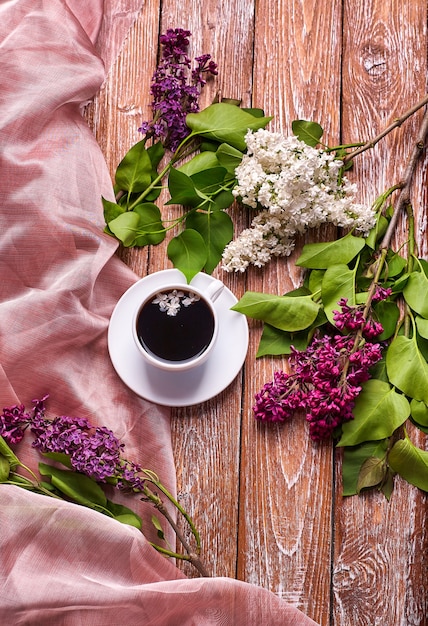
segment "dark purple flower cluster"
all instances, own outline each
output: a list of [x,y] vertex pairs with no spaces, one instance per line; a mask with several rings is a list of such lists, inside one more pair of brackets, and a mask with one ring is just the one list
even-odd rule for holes
[[160,40],[162,47],[162,58],[153,76],[151,86],[153,121],[143,123],[138,130],[146,135],[162,141],[163,145],[174,152],[182,141],[190,132],[186,124],[186,117],[188,113],[195,113],[199,111],[199,98],[202,88],[206,83],[205,74],[217,75],[217,66],[208,53],[195,58],[197,65],[191,72],[191,59],[186,55],[189,43],[190,31],[179,28],[167,30],[166,34],[161,35]]
[[3,412],[0,416],[0,434],[8,444],[18,444],[23,438],[26,430],[30,424],[35,427],[40,423],[44,421],[44,403],[48,396],[44,396],[41,400],[33,400],[34,405],[31,414],[26,412],[24,404],[3,408]]
[[375,292],[372,298],[372,303],[374,303],[378,302],[382,300],[386,300],[392,293],[392,289],[390,288],[385,288],[381,286],[377,285],[376,288]]
[[12,444],[16,444],[20,442],[24,436],[26,428],[30,419],[30,415],[26,413],[24,405],[15,405],[3,409],[3,413],[0,417],[0,433],[7,442]]
[[[337,303],[341,307],[341,311],[333,311],[334,315],[334,320],[336,327],[340,330],[347,331],[352,333],[361,329],[362,336],[366,339],[372,339],[380,335],[383,331],[382,325],[372,319],[365,320],[362,308],[348,306],[347,302],[347,298],[343,298]],[[378,296],[378,300],[382,299],[379,292]]]
[[95,427],[86,418],[63,416],[56,417],[52,420],[48,420],[45,416],[45,401],[49,396],[45,396],[40,400],[34,400],[33,413],[26,413],[24,405],[15,405],[4,409],[0,419],[0,434],[9,444],[15,444],[22,440],[27,428],[36,436],[32,446],[43,453],[59,453],[67,455],[72,468],[76,471],[82,473],[99,482],[106,482],[108,478],[116,480],[118,488],[125,489],[142,490],[144,481],[139,475],[141,467],[134,463],[121,458],[121,453],[124,446],[109,428],[103,427]]
[[292,416],[295,410],[303,406],[303,394],[296,376],[289,375],[281,371],[274,372],[274,380],[265,384],[260,392],[255,395],[255,403],[253,410],[255,418],[261,421],[282,422],[286,420]]
[[349,307],[345,298],[339,302],[342,311],[335,312],[335,323],[338,328],[349,333],[345,335],[336,334],[320,336],[316,336],[306,350],[300,351],[293,349],[289,362],[292,373],[276,372],[273,381],[266,384],[255,397],[255,404],[253,408],[255,418],[262,421],[284,421],[292,416],[297,409],[305,410],[311,438],[315,440],[327,439],[332,435],[337,426],[354,418],[352,412],[356,399],[361,391],[361,385],[370,378],[369,369],[382,358],[382,345],[370,341],[383,332],[381,324],[364,318],[362,311],[355,307]]

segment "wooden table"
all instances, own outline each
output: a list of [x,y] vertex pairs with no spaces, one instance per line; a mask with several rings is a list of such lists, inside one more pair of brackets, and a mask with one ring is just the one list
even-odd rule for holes
[[[243,372],[222,394],[205,404],[172,411],[173,440],[180,500],[195,519],[203,539],[203,556],[214,576],[230,576],[266,587],[322,624],[400,626],[428,624],[427,569],[427,497],[398,478],[390,504],[378,493],[344,499],[341,495],[341,453],[330,444],[313,445],[302,417],[280,427],[262,427],[252,419],[253,394],[285,363],[280,359],[255,359],[261,326],[250,322],[250,346]],[[141,138],[136,128],[150,116],[150,80],[156,65],[158,34],[171,27],[188,28],[193,34],[190,51],[194,55],[210,52],[220,67],[219,77],[205,88],[202,105],[208,105],[219,89],[224,97],[241,98],[244,106],[258,106],[275,117],[269,128],[290,134],[292,119],[315,119],[325,128],[325,141],[331,144],[372,138],[425,94],[427,71],[427,0],[209,0],[150,0],[128,3],[140,9],[102,89],[85,113],[103,150],[112,174],[127,149]],[[359,184],[359,201],[370,202],[382,191],[400,179],[421,117],[419,113],[357,162],[350,176]],[[278,294],[299,285],[303,273],[293,264],[304,242],[336,234],[327,229],[319,233],[309,233],[291,258],[272,263],[262,271],[251,269],[244,275],[228,275],[220,270],[215,272],[239,298],[248,289]],[[151,249],[120,249],[119,255],[139,276],[170,267],[165,243]],[[427,257],[426,170],[417,169],[413,198],[421,256]],[[248,211],[235,207],[232,211],[237,233],[249,223]],[[107,45],[114,33],[103,31],[101,45]],[[165,207],[163,215],[177,215],[177,207]],[[425,439],[421,436],[414,442],[426,447]],[[124,16],[118,11],[111,24]]]

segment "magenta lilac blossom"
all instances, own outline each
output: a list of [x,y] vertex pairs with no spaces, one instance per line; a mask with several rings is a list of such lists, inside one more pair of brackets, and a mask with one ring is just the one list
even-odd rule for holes
[[309,424],[310,437],[314,440],[323,440],[332,436],[337,427],[353,418],[352,412],[357,398],[362,389],[361,385],[370,378],[370,368],[382,358],[382,345],[370,342],[384,331],[380,323],[370,320],[366,320],[360,308],[348,306],[346,298],[338,302],[341,310],[334,312],[334,320],[337,328],[348,334],[334,334],[316,335],[305,351],[292,350],[289,360],[291,373],[275,372],[273,381],[265,384],[261,391],[255,396],[254,415],[257,420],[268,422],[281,422],[292,417],[298,409],[302,409]]
[[295,378],[281,371],[274,372],[274,380],[265,384],[260,392],[255,395],[255,404],[253,407],[255,418],[262,421],[283,422],[290,418],[298,408],[302,407],[302,392],[296,384]]

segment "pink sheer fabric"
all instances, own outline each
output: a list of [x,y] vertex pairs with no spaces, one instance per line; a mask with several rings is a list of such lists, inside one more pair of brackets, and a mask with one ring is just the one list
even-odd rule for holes
[[[119,298],[137,278],[114,254],[117,244],[104,233],[100,195],[112,198],[112,186],[102,154],[80,112],[81,105],[95,94],[104,79],[104,67],[95,46],[99,28],[115,28],[114,40],[102,56],[108,64],[132,20],[131,2],[121,24],[112,24],[101,0],[4,0],[0,5],[0,60],[1,210],[0,247],[1,251],[0,346],[1,406],[22,403],[31,408],[32,399],[49,393],[48,410],[49,415],[79,415],[112,429],[125,443],[126,456],[157,472],[165,484],[174,492],[175,474],[171,449],[168,411],[140,399],[130,392],[113,371],[107,351],[107,331],[110,315]],[[186,579],[172,563],[157,553],[139,531],[83,507],[34,494],[13,486],[0,485],[0,623],[18,625],[158,625],[259,624],[304,625],[315,623],[266,590],[230,579]],[[17,453],[35,469],[39,458],[26,443]],[[149,526],[150,508],[137,500],[133,504]]]

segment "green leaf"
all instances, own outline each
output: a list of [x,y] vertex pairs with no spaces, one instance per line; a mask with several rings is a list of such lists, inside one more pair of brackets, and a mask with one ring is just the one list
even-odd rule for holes
[[312,269],[326,269],[333,265],[343,264],[347,264],[359,254],[365,245],[364,240],[360,237],[355,237],[349,233],[343,238],[333,241],[325,243],[316,243],[306,244],[303,248],[302,253],[296,262],[296,265]]
[[386,370],[386,360],[384,354],[381,360],[376,363],[370,370],[371,377],[385,382],[389,383],[389,381]]
[[391,284],[392,292],[394,294],[402,293],[402,292],[405,287],[407,283],[409,278],[409,274],[406,273],[401,276],[397,279]]
[[375,225],[373,229],[369,233],[365,241],[366,245],[370,247],[370,248],[374,250],[377,242],[382,236],[386,231],[389,221],[381,214],[379,214]]
[[141,140],[130,149],[120,163],[116,171],[115,180],[116,184],[123,190],[130,192],[142,192],[150,185],[152,178],[152,163],[148,153],[145,147],[145,140]]
[[63,453],[47,452],[42,455],[62,464],[63,465],[71,469],[71,463],[69,455]]
[[379,341],[384,341],[394,335],[400,315],[399,308],[395,302],[387,301],[379,301],[374,307],[375,314],[377,319],[381,324],[384,330],[378,338]]
[[203,269],[207,261],[207,252],[206,245],[202,237],[197,231],[191,229],[187,229],[180,234],[172,239],[169,244],[167,250],[168,257],[172,262],[175,268],[179,269],[185,276],[188,284],[197,273]]
[[243,155],[241,151],[226,143],[222,143],[218,148],[216,154],[218,160],[221,165],[226,168],[227,172],[234,174],[236,167],[241,163]]
[[322,300],[325,314],[330,322],[334,325],[334,313],[332,312],[340,309],[338,303],[341,298],[346,298],[348,301],[348,305],[355,305],[355,270],[350,270],[347,265],[333,265],[326,270],[322,282]]
[[91,508],[97,505],[105,507],[107,500],[103,490],[96,482],[87,476],[73,471],[60,469],[43,463],[39,463],[39,470],[42,475],[50,477],[52,485],[73,501]]
[[406,284],[403,290],[403,294],[406,301],[410,308],[424,318],[428,320],[428,278],[424,272],[412,272],[409,276]]
[[211,152],[203,152],[197,154],[190,160],[185,163],[176,170],[185,174],[189,177],[196,173],[215,168],[220,166],[220,164],[215,153]]
[[[260,118],[264,116],[264,111],[262,108],[248,107],[242,107],[242,110],[247,112],[251,114],[251,115],[255,117]],[[226,100],[224,99],[224,97],[222,101]],[[236,101],[234,102],[238,102],[240,101]]]
[[265,127],[273,117],[256,117],[232,104],[221,103],[217,103],[209,106],[198,113],[191,113],[186,116],[186,124],[191,130],[193,135],[198,135],[206,139],[216,140],[220,143],[227,143],[243,152],[246,148],[245,136],[248,130],[256,130]]
[[130,247],[135,244],[140,218],[138,214],[133,211],[129,211],[122,214],[108,223],[108,227],[118,240],[122,242],[125,247]]
[[205,140],[203,138],[199,146],[199,150],[202,152],[216,152],[219,146],[219,142],[212,140]]
[[161,141],[158,141],[150,146],[147,150],[152,166],[152,178],[157,174],[156,170],[162,159],[165,153],[165,150],[163,146]]
[[296,135],[299,140],[305,143],[310,146],[314,147],[318,145],[323,134],[323,129],[318,123],[310,121],[300,120],[294,120],[292,123],[292,130],[294,135]]
[[322,283],[323,278],[326,270],[312,270],[309,274],[308,278],[307,283],[309,290],[312,294],[317,293],[321,291]]
[[425,274],[428,278],[428,261],[424,259],[420,258],[418,258],[418,262],[421,268],[421,269]]
[[150,244],[159,244],[165,237],[165,229],[162,223],[161,218],[160,210],[155,204],[147,202],[136,206],[134,210],[126,212],[109,222],[108,226],[117,239],[121,241],[125,247],[138,246],[142,246]]
[[216,194],[215,196],[211,197],[210,202],[209,209],[213,211],[218,211],[222,210],[227,209],[232,205],[235,199],[231,191],[223,190]]
[[18,457],[14,453],[5,440],[1,435],[0,438],[0,453],[8,460],[11,470],[15,470],[14,469],[21,464]]
[[350,496],[358,493],[357,485],[360,472],[362,466],[367,459],[376,457],[380,459],[384,458],[388,447],[388,439],[377,441],[368,441],[356,446],[346,447],[344,451],[342,470],[343,496]]
[[157,516],[153,515],[152,515],[151,519],[152,523],[155,528],[157,532],[158,537],[164,541],[165,537],[163,529],[161,524]]
[[416,341],[416,336],[411,339],[404,336],[397,336],[391,343],[387,351],[386,358],[387,371],[390,382],[408,396],[417,400],[421,400],[428,404],[428,365],[420,351]]
[[0,483],[2,483],[8,480],[10,474],[11,468],[9,461],[3,454],[0,454]]
[[392,495],[393,490],[394,486],[394,480],[395,472],[388,466],[387,472],[383,482],[380,489],[387,499],[389,501]]
[[207,255],[206,263],[203,269],[210,275],[221,259],[225,247],[231,240],[233,236],[233,223],[229,215],[223,211],[207,212],[194,211],[189,214],[186,220],[186,227],[197,231],[202,237],[205,243]]
[[135,527],[141,531],[143,525],[142,520],[136,513],[129,508],[121,504],[118,504],[108,499],[106,503],[106,508],[110,511],[115,519],[120,522]]
[[407,263],[406,259],[397,253],[395,253],[391,250],[388,250],[384,271],[382,273],[382,278],[385,280],[395,277],[401,274],[405,267]]
[[171,199],[165,204],[178,204],[186,206],[195,207],[199,205],[202,199],[195,189],[195,185],[191,177],[186,175],[185,173],[175,168],[171,168],[169,173],[168,182],[168,186]]
[[165,229],[161,219],[161,213],[159,207],[155,204],[146,202],[138,205],[133,210],[139,217],[137,232],[137,236],[133,245],[140,247],[151,244],[156,245],[163,241],[166,235]]
[[415,337],[418,347],[422,356],[428,364],[428,340],[422,337],[416,330]]
[[418,316],[417,315],[415,319],[417,328],[419,334],[426,339],[428,339],[428,320],[424,318]]
[[125,212],[126,209],[118,204],[109,201],[102,197],[102,202],[104,210],[104,217],[106,224],[107,224],[114,219],[120,215]]
[[39,485],[44,489],[53,493],[60,496],[61,494],[61,492],[55,488],[52,484],[52,483],[44,481],[40,481]]
[[388,467],[385,459],[380,459],[376,457],[368,457],[361,467],[357,483],[357,493],[360,493],[364,489],[374,487],[381,484],[385,479]]
[[428,426],[428,407],[426,403],[422,401],[418,400],[412,399],[410,403],[411,415],[413,419],[417,424],[422,426],[426,429]]
[[231,309],[242,313],[251,318],[262,320],[278,329],[295,332],[309,327],[317,317],[320,306],[312,301],[311,296],[291,297],[274,295],[247,291],[238,302]]
[[419,488],[424,491],[428,491],[428,452],[420,449],[413,445],[411,441],[406,436],[406,439],[397,441],[392,448],[388,456],[388,461],[391,468],[409,483]]
[[313,332],[309,334],[307,330],[292,333],[281,330],[265,323],[256,356],[258,358],[269,355],[276,356],[283,355],[287,355],[291,353],[291,346],[300,351],[306,350]]
[[[275,356],[291,354],[291,346],[300,351],[305,350],[309,344],[314,334],[315,329],[326,324],[327,320],[321,307],[315,320],[308,328],[301,331],[293,332],[284,331],[276,328],[266,323],[265,322],[256,357],[271,355]],[[305,291],[303,287],[288,293],[287,296],[293,295],[301,290]]]
[[210,168],[202,172],[198,172],[192,175],[191,178],[196,189],[210,196],[217,193],[223,189],[224,178],[226,173],[225,168],[221,167]]
[[404,423],[410,414],[410,406],[406,398],[402,395],[397,393],[389,384],[379,380],[372,379],[363,384],[362,390],[356,400],[353,411],[354,419],[343,424],[341,438],[337,446],[353,446],[371,440],[380,440],[391,436],[396,429]]

